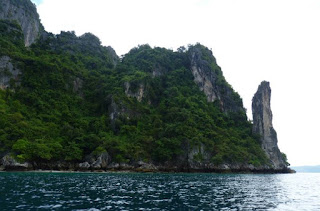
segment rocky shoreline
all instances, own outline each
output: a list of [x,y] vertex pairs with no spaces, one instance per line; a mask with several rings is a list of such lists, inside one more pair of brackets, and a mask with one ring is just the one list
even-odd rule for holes
[[15,171],[58,172],[138,172],[169,173],[218,173],[296,173],[289,168],[278,169],[274,169],[266,165],[257,167],[251,164],[227,164],[215,165],[211,163],[207,164],[201,163],[184,166],[171,163],[159,164],[148,163],[141,161],[129,163],[117,163],[113,162],[109,163],[107,162],[108,158],[106,154],[101,154],[95,158],[81,163],[71,162],[42,162],[40,163],[32,162],[19,163],[12,156],[7,155],[2,158],[0,162],[0,171]]

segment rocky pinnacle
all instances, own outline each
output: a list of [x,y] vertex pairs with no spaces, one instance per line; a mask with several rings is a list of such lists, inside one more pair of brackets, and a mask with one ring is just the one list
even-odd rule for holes
[[277,144],[278,142],[277,138],[277,134],[273,127],[272,122],[272,113],[270,105],[271,91],[270,87],[269,82],[263,81],[259,86],[257,91],[254,96],[252,100],[253,125],[253,133],[260,135],[260,139],[262,148],[265,152],[271,163],[271,167],[277,170],[281,170],[282,169],[287,168],[286,162],[283,157],[279,149]]

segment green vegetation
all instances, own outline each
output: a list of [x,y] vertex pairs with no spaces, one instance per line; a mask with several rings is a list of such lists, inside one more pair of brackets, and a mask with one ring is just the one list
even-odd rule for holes
[[[251,133],[251,123],[247,121],[244,113],[236,112],[227,114],[221,111],[218,100],[209,104],[206,97],[194,82],[189,66],[189,49],[198,47],[204,49],[204,59],[211,63],[213,71],[218,73],[220,87],[231,87],[225,80],[220,69],[207,53],[211,51],[198,44],[187,49],[181,48],[177,51],[143,45],[133,49],[122,58],[118,59],[111,48],[101,46],[98,38],[90,33],[77,38],[73,32],[63,32],[57,36],[49,34],[28,49],[24,47],[21,31],[14,23],[0,21],[0,56],[7,55],[22,72],[20,79],[21,85],[13,83],[10,89],[0,90],[0,154],[11,152],[20,160],[41,162],[54,161],[67,161],[74,162],[83,160],[86,155],[97,154],[107,151],[114,162],[149,161],[157,163],[175,160],[192,149],[204,145],[211,157],[211,161],[216,164],[227,163],[250,163],[257,166],[267,163],[266,158],[257,139]],[[232,92],[235,104],[242,105],[242,101],[237,93]],[[142,90],[143,96],[140,101],[133,95]],[[199,153],[194,160],[202,160],[203,156]],[[126,91],[131,93],[131,97],[126,95]]]
[[284,161],[285,161],[286,166],[290,166],[290,162],[289,164],[287,157],[285,153],[281,153],[282,156]]

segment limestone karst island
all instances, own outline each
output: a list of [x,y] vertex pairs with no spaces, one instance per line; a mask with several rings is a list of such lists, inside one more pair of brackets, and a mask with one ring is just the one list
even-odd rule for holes
[[252,100],[253,122],[249,121],[240,96],[225,79],[222,72],[210,50],[200,44],[180,48],[175,51],[157,47],[152,48],[148,45],[139,45],[120,58],[111,47],[102,46],[99,39],[90,32],[78,37],[72,32],[62,32],[56,35],[45,31],[35,7],[29,0],[0,0],[0,170],[40,170],[105,171],[127,170],[149,172],[165,171],[184,172],[260,172],[281,173],[290,172],[285,154],[280,151],[277,145],[277,135],[272,123],[272,114],[270,106],[271,91],[269,82],[262,82]]

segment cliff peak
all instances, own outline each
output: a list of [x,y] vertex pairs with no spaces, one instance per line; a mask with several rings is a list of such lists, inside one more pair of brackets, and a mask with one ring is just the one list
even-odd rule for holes
[[198,43],[198,44],[189,47],[188,54],[189,52],[190,68],[192,73],[194,77],[194,82],[198,85],[199,89],[205,93],[208,102],[212,102],[216,101],[219,102],[221,108],[226,114],[231,112],[235,113],[240,112],[245,114],[245,110],[243,106],[242,100],[239,95],[239,94],[235,92],[230,84],[226,80],[224,77],[220,67],[218,65],[215,58],[210,50],[206,47]]

